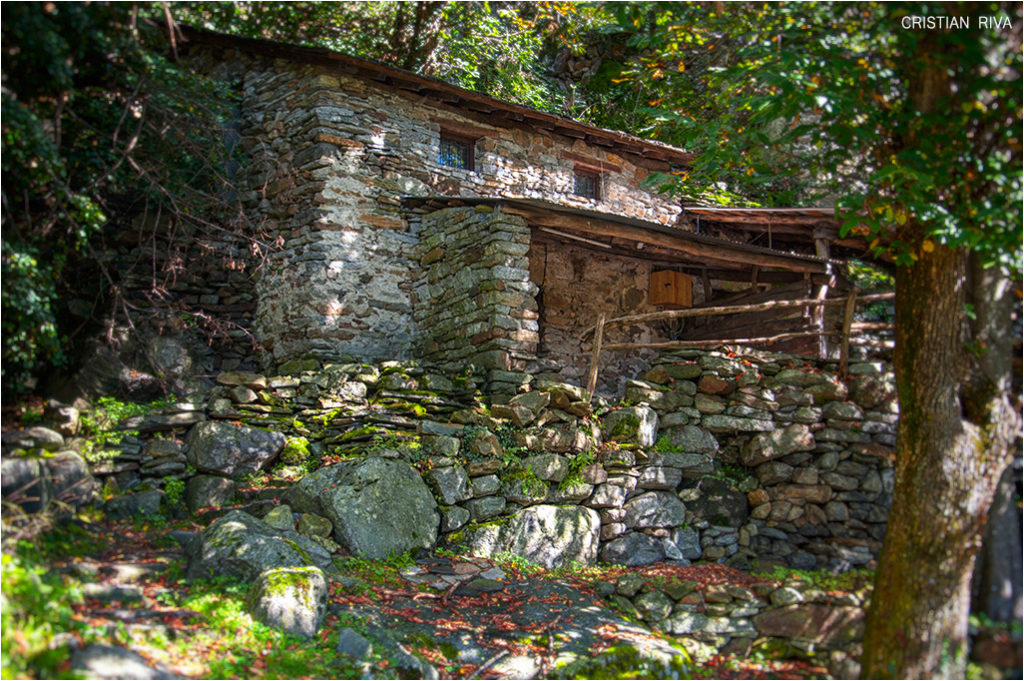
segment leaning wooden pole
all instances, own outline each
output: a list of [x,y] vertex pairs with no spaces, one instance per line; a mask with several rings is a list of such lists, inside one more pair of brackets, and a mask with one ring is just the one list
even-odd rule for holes
[[602,347],[603,335],[605,323],[605,314],[601,312],[596,326],[591,353],[591,358],[587,381],[588,399],[592,402],[596,388],[599,364],[599,358]]

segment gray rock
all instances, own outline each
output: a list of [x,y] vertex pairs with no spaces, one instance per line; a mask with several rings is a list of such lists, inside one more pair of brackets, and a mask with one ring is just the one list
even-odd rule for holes
[[300,515],[298,523],[298,533],[312,537],[329,538],[333,531],[333,525],[327,518],[314,514],[308,513],[304,513]]
[[2,439],[4,448],[12,451],[18,449],[30,450],[39,448],[48,451],[57,451],[64,447],[64,437],[58,432],[42,426],[33,426],[26,429],[4,433]]
[[661,592],[654,590],[636,597],[633,601],[634,605],[644,620],[651,623],[655,622],[659,622],[667,618],[671,613],[674,603],[670,600]]
[[479,497],[492,495],[497,493],[501,487],[501,482],[497,475],[486,475],[474,478],[471,480],[473,496]]
[[804,598],[803,594],[798,590],[792,587],[784,586],[771,592],[770,597],[770,602],[776,606],[783,606],[803,602]]
[[569,484],[550,485],[548,491],[545,501],[547,503],[556,505],[569,504],[576,504],[588,498],[593,492],[594,486],[583,482],[577,482]]
[[357,555],[373,559],[381,559],[417,548],[431,548],[436,541],[439,522],[436,502],[420,475],[404,460],[371,457],[364,459],[340,463],[320,469],[302,479],[286,493],[286,499],[295,510],[323,515],[333,523],[335,540]]
[[622,506],[625,502],[628,492],[624,487],[609,483],[605,483],[597,487],[589,501],[588,505],[595,508],[617,508]]
[[310,638],[315,635],[326,612],[328,596],[328,584],[323,571],[316,567],[285,567],[268,569],[260,573],[251,587],[248,597],[249,608],[254,618],[273,628],[280,629],[291,635]]
[[801,604],[767,610],[754,617],[753,622],[760,635],[778,637],[813,643],[826,649],[843,649],[858,640],[863,635],[864,621],[864,609],[831,605],[801,603]]
[[471,494],[468,483],[469,479],[464,468],[460,466],[433,468],[427,473],[427,480],[431,487],[437,494],[442,504],[452,505],[470,498]]
[[850,402],[844,402],[835,401],[825,404],[821,411],[823,417],[827,419],[834,419],[852,421],[861,421],[864,417],[864,412],[857,404]]
[[774,429],[774,422],[767,420],[748,418],[720,414],[718,415],[705,415],[701,420],[703,427],[713,433],[727,433],[759,431],[766,432]]
[[662,542],[658,539],[642,533],[630,532],[603,545],[600,551],[600,557],[603,562],[616,565],[623,565],[631,567],[651,564],[663,560],[665,556]]
[[70,671],[77,678],[112,680],[130,679],[143,680],[182,678],[159,667],[152,666],[139,654],[120,647],[98,644],[93,644],[72,653],[70,661]]
[[504,511],[506,506],[506,501],[504,497],[500,496],[487,496],[471,499],[464,504],[469,511],[473,520],[478,522],[501,515]]
[[547,453],[528,457],[522,460],[521,465],[523,469],[529,468],[539,479],[547,481],[558,482],[562,481],[568,472],[568,461],[566,458],[553,453]]
[[643,469],[637,485],[641,489],[664,490],[675,490],[682,480],[682,471],[678,468],[659,466],[648,466]]
[[747,522],[748,503],[746,495],[736,489],[726,481],[714,478],[707,477],[698,481],[695,488],[699,493],[694,500],[687,503],[687,510],[691,513],[693,520],[704,520],[713,525],[733,527],[739,527]]
[[777,461],[771,461],[758,466],[755,471],[755,474],[763,486],[769,486],[777,483],[786,481],[790,479],[794,470],[793,466]]
[[0,485],[4,502],[15,503],[28,513],[36,513],[45,508],[53,497],[53,487],[43,460],[31,457],[4,457],[0,463]]
[[196,475],[188,480],[186,484],[185,495],[186,504],[190,512],[194,513],[203,508],[213,507],[218,508],[230,502],[236,492],[236,483],[232,480],[218,476],[202,475]]
[[793,369],[784,369],[776,374],[774,378],[775,382],[777,383],[801,387],[807,387],[829,381],[828,375],[821,373],[809,373],[804,371]]
[[631,528],[677,527],[684,524],[686,520],[686,510],[682,502],[673,494],[663,491],[652,491],[640,495],[628,501],[623,507],[625,512],[624,523]]
[[699,534],[695,529],[688,527],[680,527],[673,532],[671,538],[677,548],[685,560],[698,560],[702,554]]
[[264,570],[281,567],[301,567],[314,566],[326,569],[331,566],[331,556],[315,542],[295,532],[276,530],[254,517],[242,511],[233,511],[215,521],[198,536],[187,548],[188,561],[187,576],[193,579],[223,575],[236,577],[247,581],[255,579]]
[[166,499],[165,493],[161,490],[151,490],[138,493],[115,496],[105,502],[104,509],[106,514],[114,518],[126,518],[136,516],[154,516],[161,515],[165,507]]
[[644,585],[644,579],[640,574],[633,572],[627,572],[620,577],[616,582],[615,587],[615,592],[630,599],[637,594]]
[[644,404],[610,411],[601,418],[602,435],[605,442],[630,442],[645,446],[654,446],[657,431],[658,415],[654,410]]
[[197,424],[188,434],[188,461],[200,471],[225,476],[238,480],[267,468],[283,449],[286,439],[282,434],[216,421],[208,421]]
[[798,423],[787,427],[756,435],[741,449],[741,460],[747,467],[754,467],[765,462],[788,455],[794,452],[813,451],[815,447],[815,439],[807,425]]
[[715,454],[719,449],[719,444],[716,438],[708,431],[698,426],[691,425],[669,428],[663,432],[669,439],[670,443],[687,454]]
[[600,518],[597,512],[589,508],[569,506],[538,505],[518,511],[503,522],[498,532],[495,543],[487,549],[488,553],[476,555],[492,555],[496,553],[509,553],[520,556],[549,569],[565,566],[572,562],[590,565],[596,562],[599,542]]
[[285,504],[273,508],[263,516],[262,521],[267,525],[273,528],[281,530],[295,530],[295,522],[291,507]]
[[105,603],[119,602],[124,604],[141,603],[144,598],[143,592],[138,586],[95,583],[87,583],[82,585],[82,594],[84,598],[96,600]]
[[336,651],[341,654],[350,656],[358,660],[364,659],[370,655],[373,649],[372,643],[368,640],[360,635],[350,628],[344,628],[339,633],[338,642],[336,646]]
[[441,532],[448,532],[454,531],[465,525],[470,520],[471,516],[470,512],[465,508],[458,506],[453,506],[442,509],[441,514]]

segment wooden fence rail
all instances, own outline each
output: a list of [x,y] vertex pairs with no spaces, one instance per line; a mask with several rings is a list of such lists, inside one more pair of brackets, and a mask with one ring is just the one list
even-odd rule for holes
[[[772,301],[752,305],[720,306],[674,310],[625,316],[606,320],[602,314],[595,325],[582,331],[581,340],[594,333],[592,346],[587,388],[590,395],[594,394],[597,382],[599,357],[602,350],[658,349],[672,349],[692,347],[709,347],[728,344],[749,345],[773,343],[794,338],[832,335],[824,330],[807,330],[760,337],[681,341],[668,341],[652,343],[617,343],[602,345],[605,331],[612,328],[676,319],[757,312],[798,307],[815,307],[835,305],[845,305],[841,341],[840,372],[845,375],[847,371],[851,331],[855,328],[853,317],[856,306],[894,299],[895,293],[858,295],[858,289],[852,289],[846,298],[821,299],[809,298],[787,301]],[[891,328],[890,324],[856,324],[857,330],[867,330]],[[860,345],[876,345],[873,343],[853,343]]]

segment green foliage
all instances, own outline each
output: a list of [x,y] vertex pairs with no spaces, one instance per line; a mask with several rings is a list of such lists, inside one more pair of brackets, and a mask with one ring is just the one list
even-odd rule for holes
[[173,508],[179,506],[183,503],[186,485],[183,479],[168,476],[164,478],[164,483],[163,487],[168,505]]
[[839,573],[835,573],[825,570],[803,570],[777,565],[770,572],[754,573],[754,576],[781,582],[792,579],[800,580],[808,583],[815,588],[828,592],[843,592],[854,591],[866,585],[873,583],[875,571],[868,569],[856,569]]
[[137,416],[143,416],[166,408],[174,404],[178,399],[172,394],[148,403],[127,402],[108,396],[99,397],[90,411],[84,411],[80,417],[80,434],[87,438],[82,453],[87,461],[94,463],[110,457],[114,454],[104,448],[110,445],[119,444],[125,437],[138,435],[138,431],[128,430],[114,430],[118,425],[126,419]]
[[678,678],[687,678],[691,672],[689,665],[693,663],[683,652],[669,661],[654,658],[644,657],[635,646],[628,644],[621,644],[611,647],[590,658],[581,658],[555,669],[558,678],[575,679],[590,679],[594,678],[611,679]]
[[569,461],[567,474],[559,484],[558,489],[563,491],[572,487],[585,484],[582,474],[582,470],[596,462],[596,454],[592,451],[578,453]]
[[191,24],[238,35],[314,45],[378,61],[440,79],[459,86],[546,111],[565,113],[578,108],[575,91],[550,73],[550,65],[566,38],[600,11],[599,7],[574,3],[384,2],[315,2],[269,3],[243,1],[230,3],[191,3],[179,9],[179,18]]
[[684,451],[680,446],[673,444],[668,436],[662,436],[657,441],[652,449],[656,452],[663,453],[680,453]]
[[383,560],[374,560],[356,556],[336,557],[334,563],[341,573],[347,576],[353,576],[369,583],[395,587],[404,585],[404,581],[399,574],[400,569],[414,564],[411,551],[405,553],[393,555]]
[[22,678],[28,676],[39,678],[56,678],[59,667],[69,657],[68,639],[64,639],[66,645],[52,645],[59,635],[64,636],[70,633],[85,633],[86,625],[73,617],[72,604],[82,602],[81,591],[77,586],[51,571],[45,564],[4,552],[0,558],[2,573],[0,580],[4,597],[4,607],[0,616],[2,620],[2,652],[0,656],[0,674],[4,678]]
[[180,229],[211,219],[210,209],[223,202],[220,162],[230,153],[223,143],[220,122],[228,117],[231,93],[173,63],[157,24],[144,20],[148,14],[163,15],[163,7],[155,3],[18,3],[5,10],[2,32],[4,71],[2,141],[3,240],[2,245],[3,388],[17,392],[31,388],[39,371],[66,363],[67,337],[83,323],[68,315],[68,302],[77,297],[88,311],[89,301],[121,304],[118,291],[104,300],[112,280],[98,247],[105,235],[121,230],[123,238],[150,243],[155,228],[127,234],[123,221],[140,212],[152,224]]
[[[631,88],[639,102],[632,127],[688,148],[697,155],[691,167],[652,178],[652,184],[693,200],[727,189],[771,205],[811,201],[839,195],[837,214],[843,222],[842,233],[865,237],[875,255],[889,257],[898,265],[909,265],[938,245],[973,248],[989,264],[1020,274],[1021,258],[1021,50],[1008,31],[982,28],[977,16],[999,14],[1019,23],[1020,5],[966,4],[955,11],[970,18],[968,30],[916,31],[901,27],[903,17],[950,14],[946,5],[782,3],[742,11],[697,3],[615,3],[616,37],[626,45],[626,57],[610,81]],[[929,68],[949,79],[950,88],[928,78]],[[925,82],[938,100],[923,102]]]

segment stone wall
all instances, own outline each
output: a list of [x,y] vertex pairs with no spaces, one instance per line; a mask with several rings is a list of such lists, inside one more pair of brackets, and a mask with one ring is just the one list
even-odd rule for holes
[[[536,198],[670,224],[680,211],[677,204],[638,187],[648,171],[601,147],[523,130],[496,128],[449,110],[413,101],[391,89],[320,66],[221,52],[206,47],[193,50],[192,58],[198,69],[237,83],[242,92],[239,128],[248,159],[238,176],[245,190],[242,194],[270,252],[256,287],[255,334],[277,362],[309,355],[325,359],[349,356],[373,360],[411,357],[416,338],[412,293],[416,282],[420,247],[416,221],[410,221],[398,201],[401,195],[432,195]],[[475,169],[471,171],[442,165],[437,161],[441,127],[475,131]],[[601,201],[573,195],[573,171],[580,157],[604,168]]]
[[420,251],[421,274],[416,286],[415,320],[419,331],[418,356],[435,364],[470,363],[492,370],[504,371],[521,370],[535,357],[538,329],[535,297],[537,288],[529,279],[527,252],[530,232],[522,218],[506,215],[487,206],[442,209],[422,217]]
[[[594,543],[586,558],[631,566],[666,561],[684,565],[700,560],[761,569],[774,565],[841,570],[872,563],[883,538],[893,480],[891,457],[896,421],[892,378],[880,364],[853,364],[849,381],[839,380],[833,364],[787,355],[688,351],[661,356],[642,381],[631,381],[619,405],[596,399],[592,408],[583,388],[541,378],[527,377],[528,389],[505,403],[487,406],[480,391],[487,378],[451,365],[446,372],[408,362],[320,365],[313,360],[282,365],[279,377],[225,373],[203,403],[180,404],[169,413],[141,418],[124,426],[146,433],[165,431],[172,437],[156,440],[128,438],[93,471],[123,489],[161,482],[165,476],[190,477],[185,461],[196,457],[185,429],[208,418],[232,423],[249,439],[266,429],[285,434],[290,447],[262,458],[260,466],[283,465],[281,476],[303,475],[304,469],[352,457],[403,457],[418,468],[435,495],[440,516],[439,541],[478,553],[521,551],[536,560],[516,528],[530,527],[523,513],[550,514],[559,507],[576,508]],[[560,556],[557,537],[539,541],[547,561],[551,551]],[[238,476],[226,475],[227,498],[239,489]]]
[[[650,278],[652,265],[644,260],[602,255],[593,251],[566,245],[533,242],[529,252],[531,275],[540,290],[540,343],[537,356],[548,361],[565,381],[584,384],[590,361],[590,339],[585,342],[580,338],[581,331],[594,325],[602,312],[609,319],[620,316],[658,311],[657,307],[650,304]],[[609,394],[622,393],[626,379],[636,376],[647,367],[657,353],[648,349],[626,352],[604,352],[601,359],[598,391]],[[604,343],[640,343],[669,340],[661,326],[639,325],[608,330]]]

